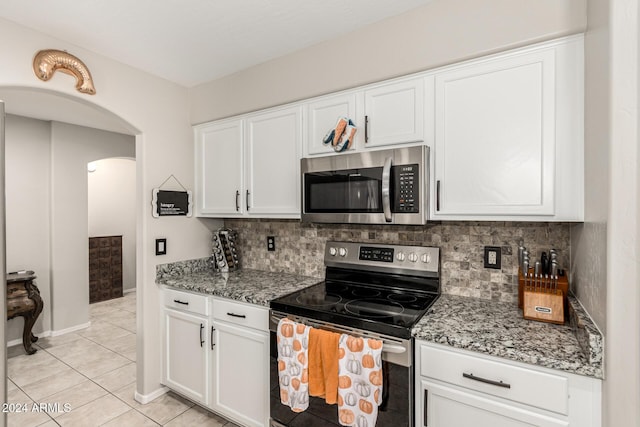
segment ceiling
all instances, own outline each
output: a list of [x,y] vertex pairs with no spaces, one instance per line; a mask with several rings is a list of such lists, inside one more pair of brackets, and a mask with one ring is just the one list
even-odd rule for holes
[[0,17],[36,30],[187,87],[192,87],[344,34],[388,17],[397,15],[427,3],[432,0],[170,0],[57,0],[53,1],[29,0],[1,0],[0,5]]

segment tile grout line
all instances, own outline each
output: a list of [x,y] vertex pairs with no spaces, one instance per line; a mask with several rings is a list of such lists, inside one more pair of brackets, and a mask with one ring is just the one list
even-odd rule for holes
[[[111,394],[130,408],[136,410],[134,408],[114,394],[84,374],[55,355],[47,351],[47,349],[39,346],[38,347],[43,351],[69,368],[105,391],[107,395]],[[88,338],[78,334],[79,336],[92,342],[113,353],[120,355],[131,363],[136,363],[136,361],[132,361],[119,353],[112,350]],[[19,386],[14,381],[14,385],[28,397],[31,401],[35,403],[35,399],[30,396]],[[44,399],[60,392],[65,391],[78,385],[77,384],[43,397],[41,398]],[[80,408],[105,396],[104,395],[83,404],[77,408]],[[120,366],[104,373],[98,376],[105,375],[123,367]],[[49,412],[45,412],[53,421],[57,423],[55,419]],[[120,327],[109,322],[106,322],[113,326]],[[122,387],[124,388],[132,383],[130,383]],[[63,414],[59,416],[65,415]],[[106,422],[112,421],[110,420]]]

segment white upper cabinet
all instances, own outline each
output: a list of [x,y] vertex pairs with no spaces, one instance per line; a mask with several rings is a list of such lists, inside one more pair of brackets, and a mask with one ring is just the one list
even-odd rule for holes
[[302,141],[302,115],[300,105],[252,114],[239,118],[195,126],[196,215],[207,217],[228,217],[247,216],[281,218],[300,218],[299,164]]
[[214,217],[300,218],[300,186],[299,163],[301,157],[341,155],[322,141],[341,117],[350,118],[358,130],[349,152],[360,152],[405,144],[430,146],[428,215],[430,220],[547,221],[584,221],[584,49],[582,36],[573,36],[468,61],[413,75],[326,95],[195,127],[196,215]]
[[[307,138],[305,156],[336,154],[331,145],[322,143],[326,134],[336,127],[339,117],[346,117],[352,120],[357,129],[355,138],[349,151],[403,144],[426,142],[429,146],[433,139],[433,74],[379,84],[370,85],[363,89],[359,89],[313,99],[305,103]],[[424,130],[430,128],[430,133]]]
[[293,107],[267,113],[248,116],[246,120],[246,146],[247,160],[245,164],[246,170],[245,206],[249,214],[256,215],[271,215],[300,217],[300,166],[302,131],[301,107]]
[[415,78],[410,80],[378,86],[365,90],[364,95],[365,108],[364,112],[365,116],[363,125],[365,147],[376,147],[403,143],[420,142],[424,140],[424,78]]
[[[306,104],[307,132],[307,155],[324,154],[329,154],[335,152],[330,144],[324,144],[323,139],[328,132],[335,128],[338,118],[345,117],[357,120],[358,118],[357,100],[359,96],[356,92],[349,92],[343,94],[325,97],[311,101]],[[364,133],[359,130],[356,134],[356,138],[349,151],[354,149],[364,140]]]
[[583,220],[583,190],[582,105],[582,39],[516,51],[448,68],[435,76],[435,140],[431,214],[433,219]]
[[235,215],[244,213],[244,206],[241,202],[241,190],[243,186],[243,120],[233,120],[212,123],[195,127],[195,162],[196,184],[196,216]]

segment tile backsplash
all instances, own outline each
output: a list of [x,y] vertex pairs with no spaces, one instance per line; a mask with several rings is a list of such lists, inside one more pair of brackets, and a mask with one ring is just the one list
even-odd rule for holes
[[[329,224],[304,224],[296,220],[226,219],[225,226],[238,231],[238,248],[241,267],[260,270],[291,273],[320,278],[324,276],[323,254],[326,242],[331,240],[340,241],[430,246],[440,247],[442,276],[441,281],[443,293],[510,302],[517,302],[517,249],[520,242],[524,242],[533,259],[539,259],[541,252],[553,247],[558,250],[559,266],[570,272],[570,223],[506,222],[432,222],[424,226],[400,226]],[[502,248],[502,266],[500,270],[484,268],[484,246],[498,246]],[[267,252],[267,236],[275,236],[275,251]]]

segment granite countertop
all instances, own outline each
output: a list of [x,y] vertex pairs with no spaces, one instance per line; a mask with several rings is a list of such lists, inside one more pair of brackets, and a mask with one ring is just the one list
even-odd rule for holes
[[184,268],[178,263],[166,264],[157,268],[156,283],[162,285],[184,290],[202,293],[268,307],[271,300],[317,283],[321,279],[291,274],[244,269],[227,273],[216,272],[208,266],[201,268]]
[[[597,378],[603,378],[603,339],[594,324],[575,298],[569,297],[569,322],[563,326],[523,319],[521,310],[514,304],[443,294],[413,329],[411,334],[418,339],[481,353],[515,361]],[[271,300],[317,283],[322,279],[298,275],[247,269],[224,273],[214,271],[208,258],[159,265],[156,270],[156,283],[178,289],[207,294],[267,307]]]
[[570,297],[570,312],[571,322],[564,325],[557,325],[523,319],[521,310],[513,304],[442,294],[430,310],[412,330],[414,337],[427,341],[539,366],[597,378],[603,378],[602,359],[603,349],[601,336],[574,298]]

